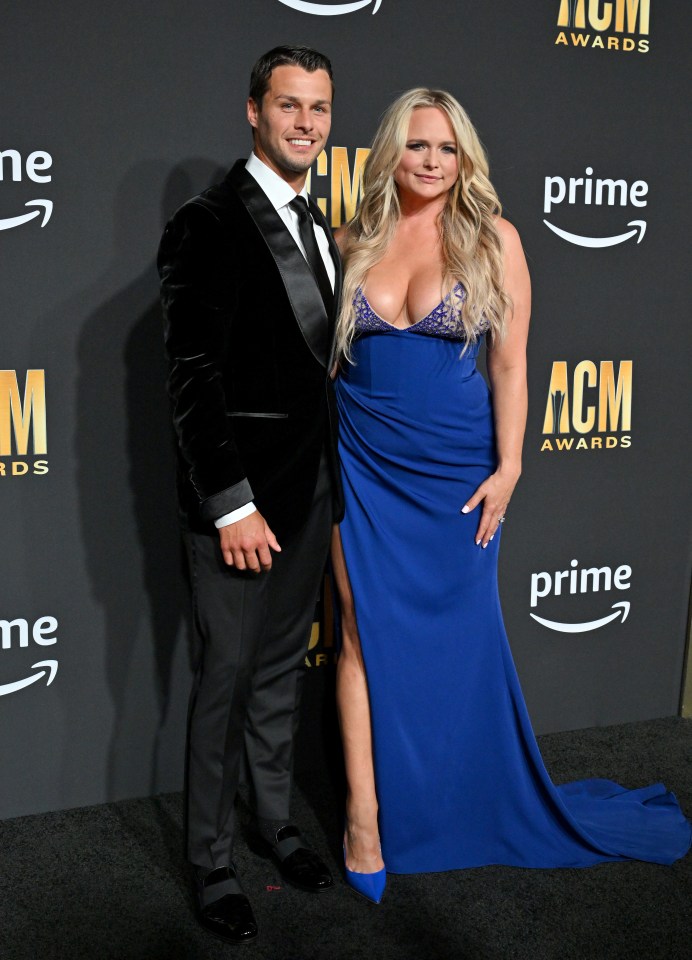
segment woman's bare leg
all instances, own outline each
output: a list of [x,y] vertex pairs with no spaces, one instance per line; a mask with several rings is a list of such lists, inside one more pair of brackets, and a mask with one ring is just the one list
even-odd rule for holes
[[332,563],[341,611],[341,648],[337,665],[336,696],[343,747],[347,785],[345,846],[347,869],[361,873],[374,873],[383,868],[378,829],[378,808],[374,777],[370,709],[367,681],[356,621],[354,603],[342,548],[339,528],[335,525],[332,540]]

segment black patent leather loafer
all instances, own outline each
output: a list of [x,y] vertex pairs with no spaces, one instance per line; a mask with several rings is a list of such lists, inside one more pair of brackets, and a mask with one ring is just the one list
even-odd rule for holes
[[288,824],[277,832],[275,842],[267,846],[277,863],[282,876],[287,883],[306,892],[321,893],[333,887],[333,878],[325,863],[304,841],[297,827]]
[[240,944],[251,942],[258,936],[258,927],[249,900],[243,892],[233,868],[224,866],[213,870],[197,883],[198,917],[201,926],[211,934],[229,943]]

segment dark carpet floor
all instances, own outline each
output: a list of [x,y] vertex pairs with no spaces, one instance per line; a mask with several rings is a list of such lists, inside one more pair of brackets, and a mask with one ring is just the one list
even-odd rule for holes
[[[182,853],[182,796],[175,794],[15,819],[0,823],[0,960],[106,960],[206,960],[241,953],[250,960],[544,960],[692,960],[692,855],[671,867],[637,863],[606,864],[586,870],[532,870],[492,867],[417,877],[389,876],[384,902],[376,907],[359,898],[343,884],[339,866],[339,815],[334,779],[325,775],[323,759],[302,755],[298,761],[295,819],[328,859],[338,879],[335,890],[316,897],[286,887],[270,862],[255,857],[241,842],[236,859],[260,924],[260,938],[251,945],[235,948],[209,937],[195,922]],[[675,718],[545,736],[539,740],[548,769],[556,783],[589,776],[613,778],[632,788],[661,779],[675,792],[688,815],[692,814],[692,722]]]

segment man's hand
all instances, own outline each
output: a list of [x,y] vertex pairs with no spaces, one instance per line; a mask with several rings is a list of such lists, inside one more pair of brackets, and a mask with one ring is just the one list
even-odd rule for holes
[[220,544],[225,564],[240,570],[248,570],[258,573],[270,570],[272,565],[272,558],[270,549],[281,553],[281,548],[271,530],[260,513],[256,511],[247,517],[219,528]]

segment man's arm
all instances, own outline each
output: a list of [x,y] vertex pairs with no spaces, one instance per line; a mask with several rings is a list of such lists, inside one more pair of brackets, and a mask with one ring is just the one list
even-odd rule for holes
[[[226,400],[221,371],[227,359],[229,328],[227,285],[230,256],[229,244],[222,236],[216,218],[200,204],[191,203],[180,209],[167,226],[162,239],[158,259],[164,320],[164,341],[170,367],[168,388],[173,404],[174,423],[182,453],[190,468],[190,478],[200,500],[203,518],[212,520],[252,500],[252,493],[234,439],[227,415]],[[226,276],[220,271],[223,259],[226,263]]]
[[[182,453],[190,468],[190,478],[199,498],[202,518],[214,521],[252,501],[253,495],[232,432],[221,371],[228,357],[230,331],[228,285],[233,262],[233,252],[213,213],[194,201],[181,208],[167,226],[162,239],[158,259],[164,320],[164,340],[170,367],[168,390],[172,399],[174,424]],[[278,550],[278,543],[258,512],[219,529],[224,561],[241,569],[268,569],[271,565],[269,546]]]

